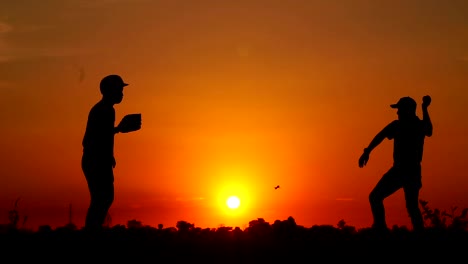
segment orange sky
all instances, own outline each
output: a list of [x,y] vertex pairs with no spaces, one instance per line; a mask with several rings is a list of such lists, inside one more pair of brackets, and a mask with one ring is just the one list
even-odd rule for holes
[[[235,226],[245,227],[249,221],[261,217],[270,222],[293,216],[300,225],[335,224],[341,219],[358,228],[372,224],[368,195],[381,176],[391,167],[392,141],[385,141],[372,153],[368,165],[362,169],[358,167],[358,158],[375,134],[396,117],[396,111],[388,106],[403,96],[412,96],[419,104],[425,94],[432,95],[433,102],[429,109],[434,126],[434,136],[426,139],[423,166],[423,185],[420,198],[428,201],[432,208],[468,207],[468,181],[466,177],[468,124],[466,103],[468,96],[468,1],[413,0],[409,1],[335,0],[250,1],[50,0],[40,1],[22,0],[0,2],[0,117],[2,121],[0,157],[0,224],[8,221],[7,214],[18,197],[20,214],[28,215],[27,227],[41,225],[62,226],[68,222],[68,206],[72,203],[74,223],[82,227],[89,200],[88,190],[80,168],[81,142],[89,109],[100,97],[98,86],[101,78],[110,73],[120,74],[130,85],[125,89],[123,102],[115,106],[117,121],[128,113],[142,113],[142,129],[136,133],[116,135],[115,201],[110,211],[114,225],[135,219],[149,225],[173,226],[182,219],[200,227]],[[385,200],[388,224],[411,225],[405,209],[402,190]],[[236,211],[228,210],[223,202],[232,194],[240,196],[242,206]]]

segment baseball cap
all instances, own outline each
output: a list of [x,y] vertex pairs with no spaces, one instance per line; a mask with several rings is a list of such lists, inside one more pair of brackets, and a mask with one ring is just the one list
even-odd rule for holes
[[103,78],[100,83],[100,87],[101,93],[104,93],[116,87],[124,87],[128,85],[129,84],[125,83],[121,77],[121,76],[114,74],[110,74],[112,75],[108,75]]
[[399,101],[395,104],[391,104],[390,106],[391,108],[406,109],[416,109],[416,101],[412,98],[408,96],[407,97],[403,97],[399,99]]

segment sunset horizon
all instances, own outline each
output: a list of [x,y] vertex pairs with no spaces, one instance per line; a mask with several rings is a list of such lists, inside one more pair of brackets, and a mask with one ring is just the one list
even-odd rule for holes
[[[109,211],[112,225],[124,225],[131,220],[141,221],[142,225],[172,227],[179,221],[186,221],[202,228],[225,226],[245,228],[253,220],[261,218],[270,223],[292,217],[300,226],[335,225],[342,220],[358,229],[373,226],[373,212],[379,214],[380,199],[387,191],[373,192],[380,180],[394,166],[394,138],[401,135],[389,129],[380,145],[372,149],[365,167],[359,167],[374,137],[391,123],[399,120],[397,101],[410,96],[416,103],[415,115],[424,122],[427,109],[434,129],[425,130],[420,171],[422,184],[417,195],[431,207],[449,212],[456,207],[457,213],[468,207],[468,182],[465,169],[468,159],[468,108],[464,106],[468,97],[468,2],[336,0],[293,0],[288,2],[261,0],[226,2],[210,0],[194,1],[103,0],[35,1],[0,2],[0,117],[2,121],[0,157],[0,225],[9,223],[9,211],[16,209],[25,228],[36,229],[40,226],[62,227],[70,222],[82,229],[91,200],[85,170],[93,167],[101,157],[109,174],[113,160],[113,197]],[[97,136],[87,141],[91,157],[83,170],[85,131],[100,132],[101,119],[90,118],[93,107],[104,101],[101,111],[109,115],[111,107],[115,108],[114,141],[105,141],[114,151],[103,159],[95,146]],[[386,225],[413,228],[402,187],[384,200]],[[103,77],[119,75],[118,85],[123,97],[105,100],[101,85]],[[132,129],[117,126],[128,114],[141,114],[141,127]]]

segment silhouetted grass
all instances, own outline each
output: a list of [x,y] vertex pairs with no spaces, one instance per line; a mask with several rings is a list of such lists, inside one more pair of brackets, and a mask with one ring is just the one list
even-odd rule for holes
[[10,254],[18,261],[30,258],[48,260],[62,260],[68,262],[67,258],[85,260],[91,257],[101,257],[110,260],[121,260],[131,258],[133,264],[145,260],[150,263],[161,261],[165,262],[216,263],[262,263],[274,261],[301,262],[326,262],[350,260],[381,262],[392,260],[421,261],[438,260],[446,262],[452,259],[466,261],[465,252],[468,240],[466,209],[456,216],[455,209],[448,213],[430,209],[426,201],[421,201],[423,215],[427,223],[426,231],[416,233],[403,226],[394,226],[387,232],[378,232],[370,228],[357,229],[346,224],[342,219],[335,225],[316,225],[309,227],[297,225],[293,217],[283,220],[277,220],[270,224],[261,218],[250,221],[248,227],[244,229],[223,226],[216,228],[200,228],[186,221],[178,221],[175,227],[163,228],[162,224],[157,227],[147,226],[136,220],[129,220],[126,225],[107,226],[99,233],[87,232],[70,223],[62,227],[53,229],[48,226],[42,226],[36,231],[19,228],[10,225],[1,229],[2,254],[5,258]]

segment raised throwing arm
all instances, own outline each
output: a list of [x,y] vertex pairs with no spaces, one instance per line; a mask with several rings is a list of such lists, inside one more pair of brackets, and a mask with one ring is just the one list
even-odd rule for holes
[[429,137],[432,136],[433,130],[433,126],[429,115],[428,108],[431,102],[431,97],[428,95],[427,95],[423,97],[422,109],[424,126],[425,130],[425,135]]
[[364,149],[363,154],[360,156],[359,161],[359,167],[361,168],[366,165],[369,159],[369,156],[372,150],[380,144],[386,137],[386,129],[384,129],[378,133],[372,140],[368,146],[368,147]]

